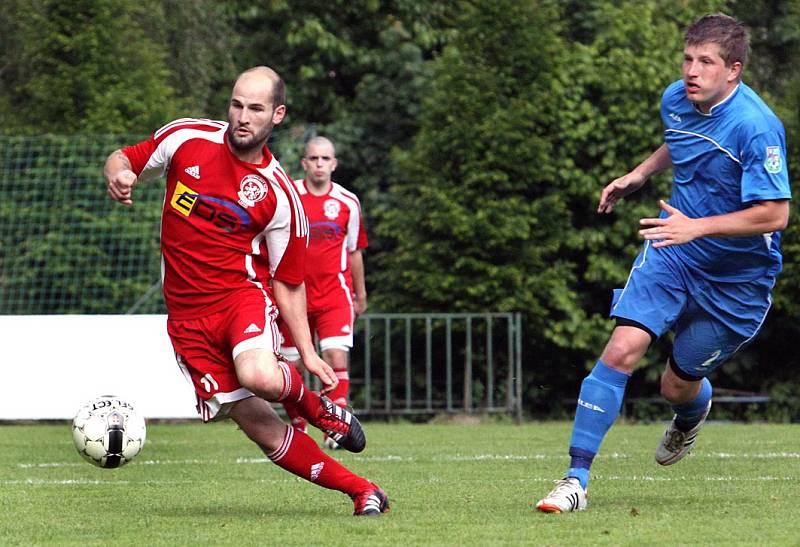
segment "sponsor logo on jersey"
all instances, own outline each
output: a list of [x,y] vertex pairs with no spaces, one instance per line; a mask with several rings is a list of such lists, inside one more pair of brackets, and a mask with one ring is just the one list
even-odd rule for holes
[[185,172],[195,179],[200,179],[200,169],[199,165],[193,165],[195,166],[186,167]]
[[333,222],[314,222],[309,225],[310,239],[331,240],[335,240],[340,237],[344,230],[337,224]]
[[670,114],[669,112],[669,117],[676,122],[680,123],[682,120],[680,116],[676,114],[671,112]]
[[258,202],[262,200],[267,196],[268,190],[268,185],[264,179],[257,175],[249,174],[242,179],[240,183],[240,191],[238,192],[239,204],[245,208],[252,207]]
[[259,328],[256,324],[252,323],[242,332],[245,334],[255,333],[259,333],[261,332],[261,328]]
[[173,209],[185,216],[195,215],[228,232],[233,232],[251,223],[247,212],[234,203],[214,197],[201,195],[178,180],[175,189],[170,199],[170,204]]
[[782,169],[782,160],[780,146],[768,146],[766,149],[766,158],[764,166],[768,173],[779,173]]
[[171,206],[177,211],[188,217],[191,213],[197,201],[198,195],[195,191],[178,181],[174,192],[170,201]]
[[329,199],[324,202],[323,209],[325,217],[326,217],[332,220],[338,218],[341,209],[341,205],[339,201],[333,199]]

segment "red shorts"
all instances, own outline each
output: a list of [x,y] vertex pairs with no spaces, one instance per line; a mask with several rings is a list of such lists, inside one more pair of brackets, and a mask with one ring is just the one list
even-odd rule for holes
[[[319,342],[320,350],[333,349],[341,349],[348,352],[353,346],[353,329],[355,316],[352,306],[324,309],[308,312],[308,321],[313,339]],[[300,359],[299,353],[284,321],[279,321],[280,333],[282,337],[281,353],[288,361],[296,361]]]
[[252,392],[242,387],[238,380],[234,365],[234,358],[244,350],[259,348],[278,353],[279,332],[276,325],[277,308],[259,291],[240,291],[233,296],[229,305],[225,310],[196,319],[167,321],[167,328],[176,356],[177,362],[187,379],[193,384],[197,398],[197,409],[202,419],[206,422],[226,415],[232,403],[253,396]]

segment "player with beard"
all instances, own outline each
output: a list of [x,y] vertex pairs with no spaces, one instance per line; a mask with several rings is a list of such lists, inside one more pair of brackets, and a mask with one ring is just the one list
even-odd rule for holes
[[353,499],[356,515],[376,515],[388,510],[388,497],[377,485],[355,474],[321,451],[312,438],[282,422],[270,402],[292,402],[307,421],[354,453],[363,450],[366,442],[361,426],[353,414],[306,388],[298,372],[279,357],[278,313],[291,332],[308,371],[320,378],[326,393],[339,383],[331,367],[315,354],[307,323],[304,280],[308,224],[292,181],[265,145],[274,125],[280,123],[286,114],[284,82],[272,69],[260,65],[240,74],[233,87],[226,122],[183,118],[167,124],[144,141],[111,153],[103,169],[111,199],[130,205],[136,183],[166,174],[166,188],[161,227],[162,279],[168,315],[167,328],[180,369],[194,386],[199,414],[205,422],[230,417],[275,464],[318,485],[345,493]]

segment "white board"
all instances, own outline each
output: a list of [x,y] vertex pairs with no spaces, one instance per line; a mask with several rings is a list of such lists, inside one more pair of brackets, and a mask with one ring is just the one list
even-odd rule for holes
[[53,419],[71,419],[83,403],[102,395],[115,395],[130,402],[146,418],[197,418],[194,390],[177,365],[167,333],[165,315],[53,315],[49,316],[0,316],[0,420]]

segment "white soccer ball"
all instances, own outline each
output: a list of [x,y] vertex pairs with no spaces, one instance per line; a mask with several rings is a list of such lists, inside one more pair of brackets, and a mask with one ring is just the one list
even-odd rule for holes
[[90,463],[103,468],[114,468],[122,466],[139,454],[144,445],[146,437],[146,428],[144,419],[137,413],[131,404],[115,396],[102,396],[89,402],[79,409],[73,421],[72,429],[73,441],[78,452]]

